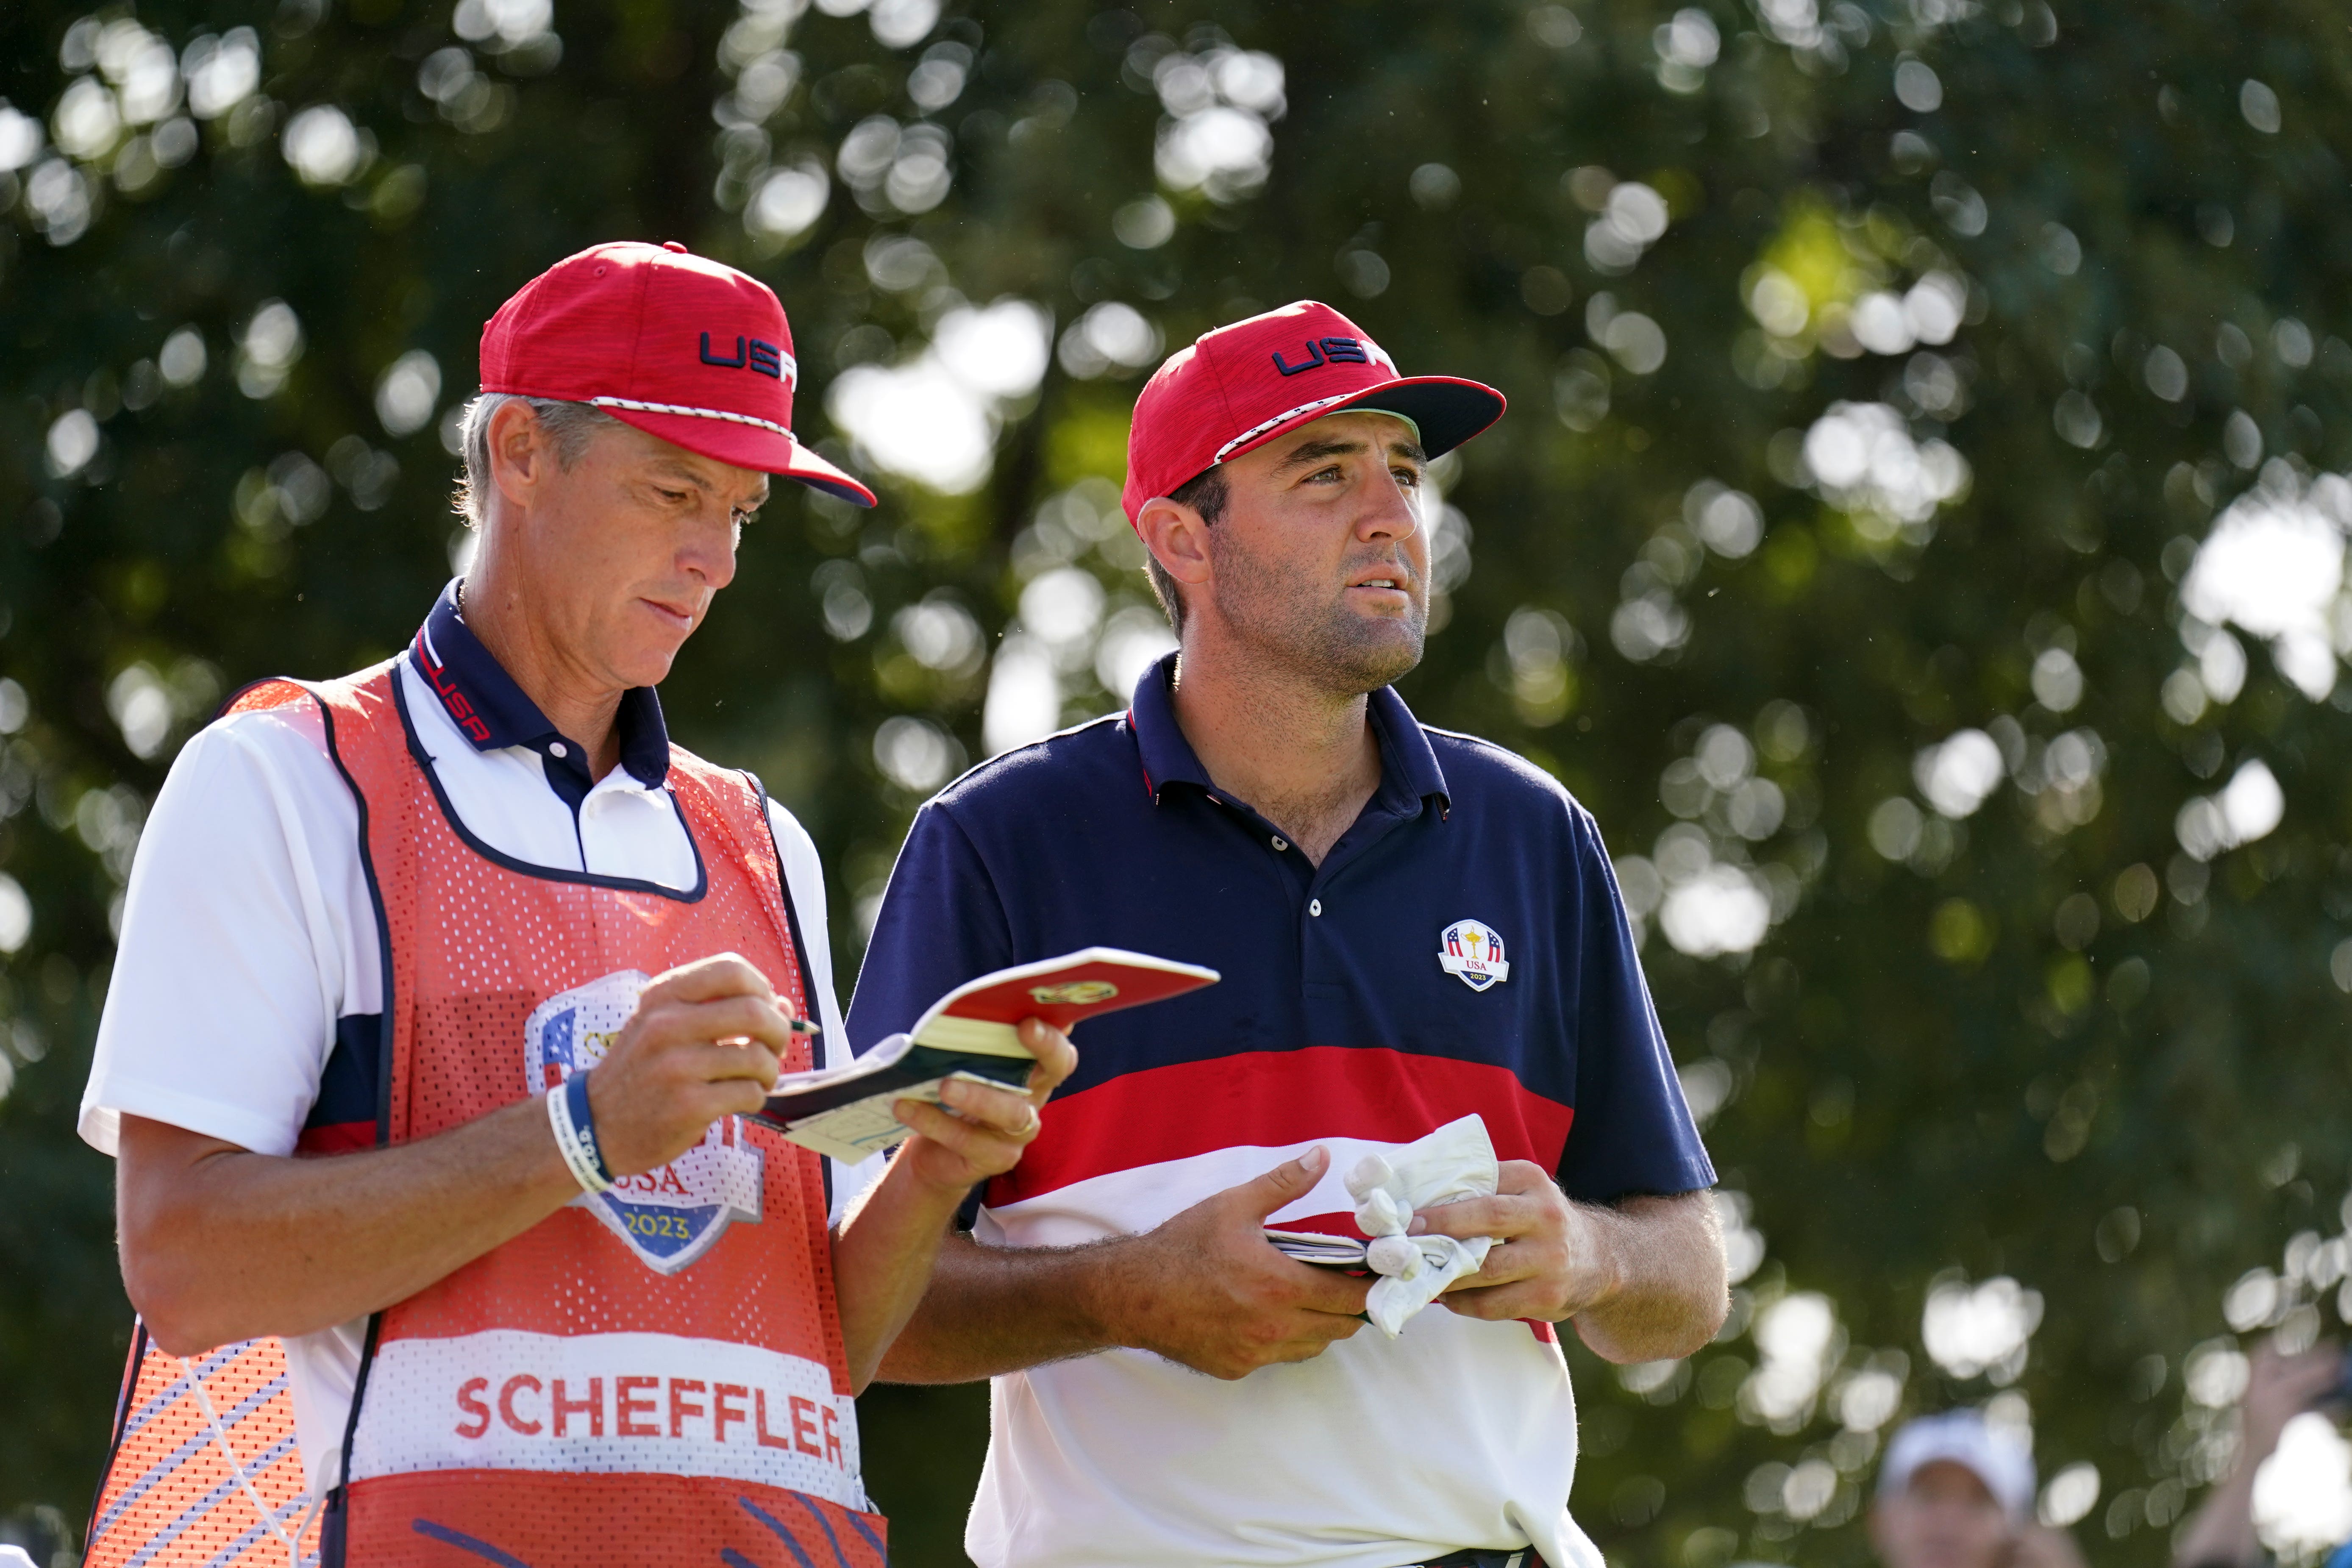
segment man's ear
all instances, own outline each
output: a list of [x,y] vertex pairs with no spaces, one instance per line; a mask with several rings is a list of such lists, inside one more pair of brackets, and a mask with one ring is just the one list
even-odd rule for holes
[[1190,588],[1208,583],[1212,576],[1207,524],[1195,510],[1167,498],[1157,498],[1147,502],[1137,521],[1138,531],[1148,550],[1172,579]]
[[543,481],[554,456],[543,426],[530,405],[519,400],[509,400],[495,410],[491,416],[487,443],[493,482],[499,494],[511,504],[528,507]]

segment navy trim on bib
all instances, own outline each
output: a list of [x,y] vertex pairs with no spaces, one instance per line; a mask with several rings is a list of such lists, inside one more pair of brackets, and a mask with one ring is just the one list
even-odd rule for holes
[[[803,980],[803,1000],[812,1012],[810,1019],[821,1031],[812,1041],[813,1067],[827,1066],[824,1058],[824,1010],[815,992],[815,978],[808,958],[808,945],[802,931],[785,864],[776,835],[763,783],[748,769],[737,770],[755,791],[760,817],[768,836],[776,860],[780,897],[786,918],[788,938]],[[826,1159],[819,1163],[823,1195],[829,1226],[833,1204],[833,1161]]]
[[100,1523],[100,1508],[127,1432],[135,1394],[148,1349],[149,1336],[143,1319],[134,1316],[134,1332],[123,1383],[111,1431],[106,1461],[100,1471],[87,1518],[88,1521],[82,1538],[87,1548]]
[[[328,752],[351,792],[357,814],[357,845],[378,932],[382,1013],[377,1016],[379,1043],[375,1066],[374,1142],[378,1149],[389,1146],[398,1001],[391,929],[370,839],[370,814],[367,797],[342,758],[337,739],[333,706],[308,683],[301,683],[320,710]],[[350,1479],[352,1437],[367,1390],[383,1315],[380,1310],[370,1315],[342,1438],[337,1491],[347,1494]],[[320,1568],[344,1568],[343,1537],[338,1529],[331,1544],[322,1523]],[[399,701],[400,674],[396,658],[382,666],[396,705]],[[355,693],[370,676],[349,682]],[[404,708],[400,710],[404,728],[407,724]]]
[[435,771],[433,757],[425,750],[410,715],[397,660],[392,671],[391,689],[410,756],[416,762],[448,826],[466,846],[488,860],[516,874],[538,879],[654,895],[682,903],[698,903],[709,890],[708,868],[691,826],[673,794],[669,802],[695,857],[697,879],[692,889],[681,891],[645,879],[606,876],[534,865],[494,848],[468,828],[455,809]]
[[[375,1064],[374,1141],[377,1147],[389,1146],[395,1019],[397,1007],[389,919],[370,844],[370,812],[367,798],[342,759],[337,739],[333,708],[310,682],[295,682],[310,693],[320,711],[327,752],[352,796],[357,818],[357,845],[378,933],[382,1012],[378,1016],[378,1044]],[[386,673],[396,701],[400,687],[396,658],[376,668]],[[365,674],[350,682],[354,692],[373,676]]]

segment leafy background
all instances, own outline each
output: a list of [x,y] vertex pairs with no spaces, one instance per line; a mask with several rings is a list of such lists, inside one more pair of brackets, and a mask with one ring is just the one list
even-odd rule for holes
[[[110,1247],[109,1168],[72,1131],[138,826],[179,742],[246,679],[356,668],[403,642],[458,555],[445,421],[472,388],[478,323],[528,276],[593,240],[677,238],[772,282],[795,325],[802,432],[880,484],[872,514],[784,492],[745,536],[741,575],[664,691],[683,742],[759,770],[825,847],[845,976],[910,811],[940,780],[1008,740],[1103,710],[1160,640],[1114,499],[1131,394],[1158,355],[1222,321],[1306,295],[1348,309],[1408,368],[1465,372],[1501,385],[1513,412],[1441,475],[1439,632],[1404,692],[1425,720],[1496,737],[1558,773],[1611,835],[1665,1025],[1721,1169],[1740,1283],[1731,1326],[1690,1363],[1613,1370],[1572,1349],[1585,1427],[1576,1510],[1618,1563],[1864,1561],[1860,1510],[1891,1420],[1965,1401],[2032,1434],[2045,1497],[2097,1563],[2151,1561],[2231,1455],[2242,1350],[2263,1332],[2306,1343],[2346,1314],[2346,1005],[2352,981],[2352,688],[2337,685],[2352,366],[2346,156],[2352,38],[2326,0],[1892,0],[1281,5],[606,0],[142,0],[100,10],[26,0],[0,21],[0,1501],[17,1537],[68,1552],[96,1471],[129,1321]],[[868,1474],[908,1563],[950,1563],[986,1425],[983,1393],[884,1388],[866,1400]],[[2290,1556],[2319,1543],[2346,1452],[2317,1423],[2296,1437],[2305,1515],[2273,1526]]]

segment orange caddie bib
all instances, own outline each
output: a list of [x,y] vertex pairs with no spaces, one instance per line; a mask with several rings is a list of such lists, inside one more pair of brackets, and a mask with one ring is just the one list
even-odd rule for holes
[[[86,1559],[91,1568],[115,1564],[287,1564],[290,1549],[327,1568],[877,1568],[886,1561],[881,1517],[867,1510],[833,1280],[822,1160],[765,1128],[730,1117],[673,1164],[579,1198],[536,1226],[372,1319],[336,1490],[305,1535],[282,1349],[262,1341],[182,1363],[137,1341]],[[761,789],[674,746],[668,784],[702,870],[688,892],[515,864],[467,833],[423,764],[394,664],[333,683],[267,682],[240,696],[232,711],[317,702],[332,754],[361,805],[362,851],[381,920],[385,988],[375,1145],[424,1140],[549,1089],[601,1058],[642,978],[724,951],[748,958],[797,1012],[807,1013],[800,946]]]

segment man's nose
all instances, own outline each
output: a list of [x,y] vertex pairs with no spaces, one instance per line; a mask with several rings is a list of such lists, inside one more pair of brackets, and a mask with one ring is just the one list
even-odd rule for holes
[[1357,538],[1367,540],[1381,538],[1402,539],[1418,531],[1421,521],[1417,508],[1417,493],[1401,484],[1394,474],[1383,467],[1377,479],[1364,488],[1363,509],[1359,517],[1356,531]]
[[699,521],[681,543],[677,563],[680,571],[705,583],[713,592],[728,585],[735,574],[737,551],[736,531],[731,514],[722,514],[715,525]]

